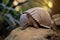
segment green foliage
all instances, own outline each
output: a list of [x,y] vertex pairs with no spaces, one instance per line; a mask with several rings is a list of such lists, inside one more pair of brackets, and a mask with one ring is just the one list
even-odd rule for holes
[[6,6],[9,2],[9,0],[7,1],[8,0],[3,0],[3,2]]
[[10,6],[11,7],[6,6],[9,2],[11,0],[4,0],[2,1],[0,0],[1,1],[0,6],[0,36],[2,34],[3,35],[8,32],[9,32],[17,27],[19,27],[20,23],[19,21],[20,15],[20,13]]

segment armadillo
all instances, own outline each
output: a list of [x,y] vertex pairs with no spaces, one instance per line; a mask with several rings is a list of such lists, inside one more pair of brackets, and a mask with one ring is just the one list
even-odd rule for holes
[[51,26],[53,23],[53,22],[48,12],[42,8],[40,7],[34,7],[36,8],[32,8],[24,12],[23,13],[20,18],[20,25],[22,29],[26,28],[28,25],[32,25],[37,28],[38,28],[38,25],[48,28],[51,28]]

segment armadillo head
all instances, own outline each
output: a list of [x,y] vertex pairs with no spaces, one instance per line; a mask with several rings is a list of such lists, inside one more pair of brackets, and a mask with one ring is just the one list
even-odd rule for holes
[[20,27],[21,29],[25,29],[27,26],[32,25],[31,18],[29,18],[28,19],[27,14],[22,14],[20,17]]

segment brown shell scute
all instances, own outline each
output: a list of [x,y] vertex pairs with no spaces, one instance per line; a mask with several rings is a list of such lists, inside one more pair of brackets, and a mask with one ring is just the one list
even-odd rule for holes
[[40,7],[34,7],[36,8],[32,8],[24,12],[27,12],[31,14],[33,18],[39,22],[39,23],[44,25],[49,26],[53,23],[49,14],[47,11]]

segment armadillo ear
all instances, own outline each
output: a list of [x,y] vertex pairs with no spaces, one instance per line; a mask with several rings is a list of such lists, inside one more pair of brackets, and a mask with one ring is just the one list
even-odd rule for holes
[[29,19],[31,17],[27,12],[27,18]]
[[30,13],[26,12],[22,13],[27,15],[25,16],[28,18],[32,17],[31,16]]

